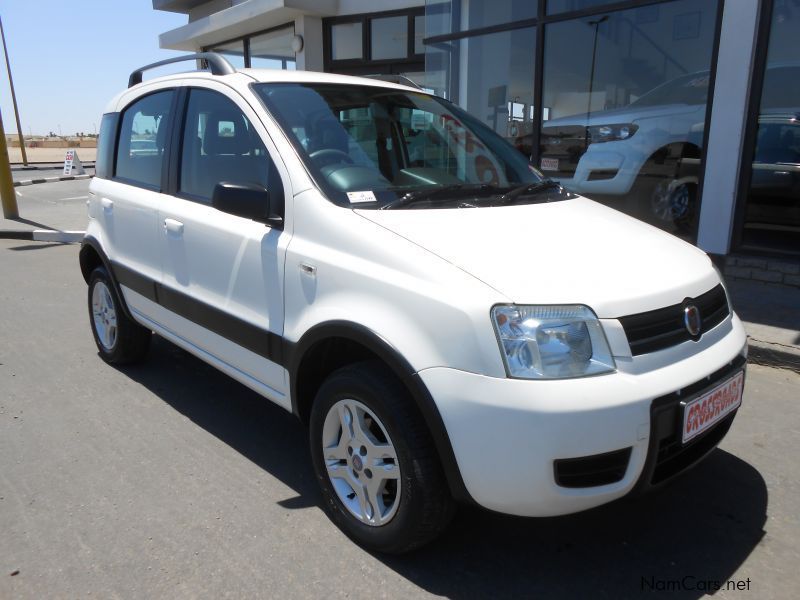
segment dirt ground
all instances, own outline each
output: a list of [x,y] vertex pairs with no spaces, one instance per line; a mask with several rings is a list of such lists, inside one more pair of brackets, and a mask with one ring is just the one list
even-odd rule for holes
[[[35,163],[42,162],[46,163],[59,162],[63,161],[67,148],[26,148],[27,157],[29,163]],[[96,148],[76,148],[78,156],[83,162],[91,162],[95,161],[96,155]],[[15,148],[9,147],[8,150],[11,164],[22,163],[22,157],[20,148]]]

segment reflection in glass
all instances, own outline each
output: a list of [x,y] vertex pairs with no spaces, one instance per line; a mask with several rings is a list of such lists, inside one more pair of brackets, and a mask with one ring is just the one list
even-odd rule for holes
[[414,54],[423,54],[425,51],[425,46],[422,40],[426,37],[425,30],[425,15],[419,15],[414,17]]
[[746,201],[742,245],[748,248],[784,252],[800,256],[800,63],[797,59],[797,40],[800,35],[800,7],[793,9],[781,2],[774,2],[766,67],[761,95],[755,144],[753,152],[750,188]]
[[427,48],[426,59],[427,84],[439,95],[452,100],[482,121],[497,133],[520,148],[526,144],[531,146],[534,62],[536,39],[535,27],[515,30],[467,38],[450,42],[435,44]]
[[[455,15],[453,12],[453,5],[451,0],[426,0],[425,13],[425,25],[426,37],[442,35],[450,33],[454,30],[453,23],[454,18],[459,14],[457,5]],[[457,25],[455,29],[459,29]]]
[[[678,0],[651,7],[641,7],[546,25],[545,40],[542,136],[540,140],[540,168],[570,189],[646,219],[670,231],[692,236],[699,213],[697,190],[701,168],[700,160],[707,103],[717,1],[713,0]],[[569,8],[580,8],[575,1]]]
[[250,64],[252,68],[292,69],[295,61],[295,55],[291,48],[291,44],[294,33],[293,27],[289,27],[250,38]]
[[462,2],[461,6],[462,16],[462,23],[466,22],[471,29],[518,21],[537,17],[538,3],[534,0],[493,0],[489,2]]
[[575,11],[600,7],[604,5],[613,3],[616,0],[547,0],[547,13],[552,14]]
[[394,17],[376,18],[370,20],[371,34],[371,60],[406,58],[408,51],[408,17],[403,15]]
[[474,208],[496,204],[534,202],[542,199],[561,200],[568,198],[557,186],[547,185],[532,189],[530,185],[544,183],[539,175],[520,154],[471,115],[440,98],[417,92],[347,84],[307,83],[254,84],[255,89],[289,137],[309,171],[330,199],[342,205],[366,209],[386,207],[459,208],[467,198]]
[[363,57],[362,28],[362,23],[360,22],[334,24],[331,28],[332,58],[334,60],[359,59]]

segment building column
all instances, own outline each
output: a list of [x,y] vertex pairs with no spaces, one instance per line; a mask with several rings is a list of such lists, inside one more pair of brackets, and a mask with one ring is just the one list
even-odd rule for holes
[[302,36],[304,41],[302,50],[296,54],[296,69],[301,70],[324,72],[323,51],[322,18],[313,16],[303,15],[295,18],[295,34]]
[[753,70],[761,2],[750,0],[725,0],[718,55],[714,94],[708,139],[698,236],[698,246],[709,253],[726,254],[730,251],[736,205],[740,169],[750,167],[742,164],[743,144],[746,126],[751,79]]

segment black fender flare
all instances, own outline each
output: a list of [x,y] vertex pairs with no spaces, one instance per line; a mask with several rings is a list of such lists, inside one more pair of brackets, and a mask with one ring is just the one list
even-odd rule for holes
[[319,342],[329,338],[343,338],[359,344],[369,350],[385,363],[404,384],[423,417],[431,434],[452,495],[458,501],[471,504],[477,504],[466,488],[458,466],[449,436],[438,408],[429,391],[419,375],[403,355],[381,335],[365,326],[357,323],[346,321],[329,321],[312,326],[296,343],[284,342],[284,362],[289,372],[292,410],[296,416],[301,417],[301,410],[297,396],[297,384],[299,369],[306,352]]
[[89,262],[89,253],[92,251],[98,255],[103,266],[109,274],[117,296],[120,300],[122,310],[128,319],[134,320],[128,308],[126,303],[110,260],[104,252],[100,243],[94,236],[88,235],[82,239],[79,255],[79,261],[82,274],[85,281],[88,284],[92,269],[88,268]]

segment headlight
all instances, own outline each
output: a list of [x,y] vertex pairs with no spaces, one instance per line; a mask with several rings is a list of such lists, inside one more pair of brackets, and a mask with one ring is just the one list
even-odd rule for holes
[[542,306],[497,305],[492,310],[492,316],[508,374],[512,377],[530,379],[545,379],[570,378],[607,373],[615,370],[615,364],[600,323],[594,313],[587,307],[578,305]]
[[634,124],[616,124],[612,125],[590,126],[587,128],[589,135],[590,143],[598,143],[603,142],[625,140],[632,136],[638,130],[638,126]]

